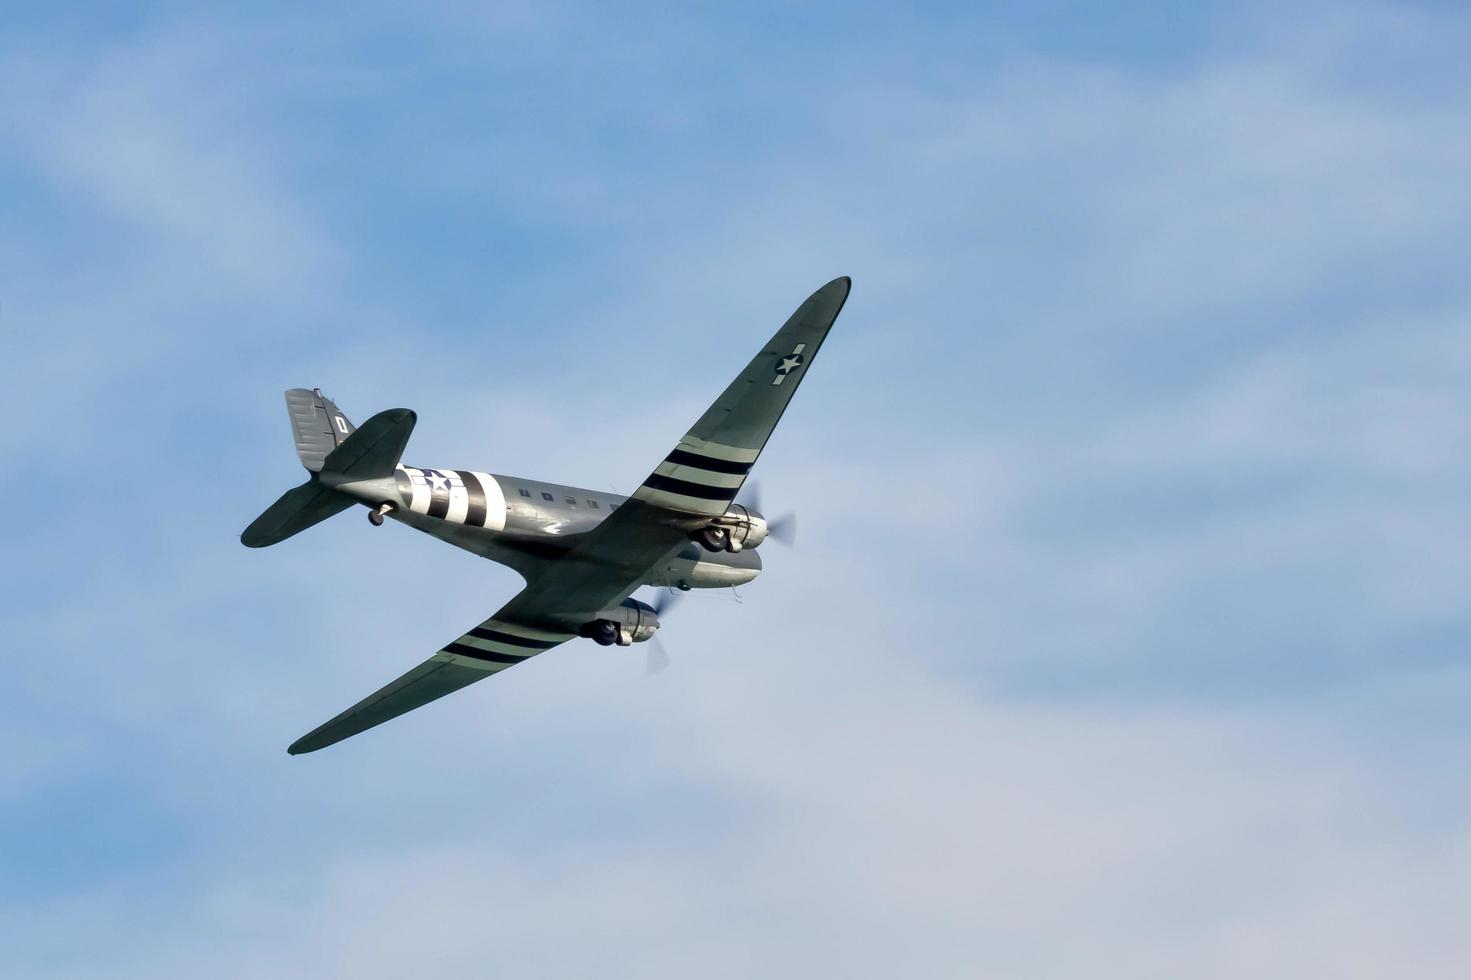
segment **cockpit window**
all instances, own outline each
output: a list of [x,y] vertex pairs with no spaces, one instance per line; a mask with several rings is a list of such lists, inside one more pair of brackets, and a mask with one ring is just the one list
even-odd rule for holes
[[528,498],[531,496],[530,492],[526,489],[522,488],[518,488],[519,496]]

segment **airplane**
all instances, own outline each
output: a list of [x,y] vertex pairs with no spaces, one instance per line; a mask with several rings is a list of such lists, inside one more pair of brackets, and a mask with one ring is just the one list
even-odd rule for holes
[[795,312],[629,497],[477,471],[413,467],[400,462],[417,416],[403,407],[380,412],[356,428],[319,389],[290,389],[285,395],[300,462],[310,474],[306,483],[288,491],[245,529],[240,541],[252,549],[275,544],[361,503],[374,527],[390,519],[513,569],[525,579],[525,587],[492,616],[446,645],[423,663],[292,743],[287,751],[294,756],[328,747],[580,636],[606,646],[648,642],[660,628],[659,609],[631,596],[643,585],[678,590],[724,588],[751,582],[763,568],[756,550],[767,538],[780,539],[791,525],[764,517],[755,504],[735,500],[847,299],[852,280],[842,276],[817,289]]

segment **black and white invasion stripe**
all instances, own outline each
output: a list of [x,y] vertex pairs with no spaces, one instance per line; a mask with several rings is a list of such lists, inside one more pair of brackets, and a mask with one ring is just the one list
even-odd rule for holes
[[573,638],[575,634],[551,632],[491,618],[440,650],[436,658],[460,665],[490,672],[502,670]]
[[707,516],[716,516],[727,511],[759,454],[759,450],[716,443],[687,434],[632,497],[672,510]]
[[495,478],[483,472],[440,469],[426,469],[399,465],[396,476],[400,492],[408,509],[414,512],[453,523],[499,530],[505,527],[506,507],[504,493]]

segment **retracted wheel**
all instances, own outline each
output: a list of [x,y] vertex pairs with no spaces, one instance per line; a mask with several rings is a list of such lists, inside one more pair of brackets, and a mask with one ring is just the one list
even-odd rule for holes
[[714,524],[703,529],[699,533],[698,540],[705,549],[712,552],[719,552],[727,550],[729,546],[730,537],[726,528]]

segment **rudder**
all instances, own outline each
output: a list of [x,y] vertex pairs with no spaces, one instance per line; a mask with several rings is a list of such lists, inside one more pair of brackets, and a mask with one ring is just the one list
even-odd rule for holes
[[331,400],[322,395],[320,389],[295,388],[284,392],[299,458],[304,467],[314,473],[321,471],[326,458],[354,432],[355,428]]
[[299,457],[311,474],[308,482],[285,493],[242,532],[241,542],[248,547],[261,548],[278,543],[360,502],[372,502],[377,498],[365,499],[363,489],[349,485],[363,483],[371,488],[373,481],[391,480],[416,421],[415,413],[407,409],[391,409],[372,416],[360,429],[353,426],[337,408],[316,389],[291,389],[285,393]]

